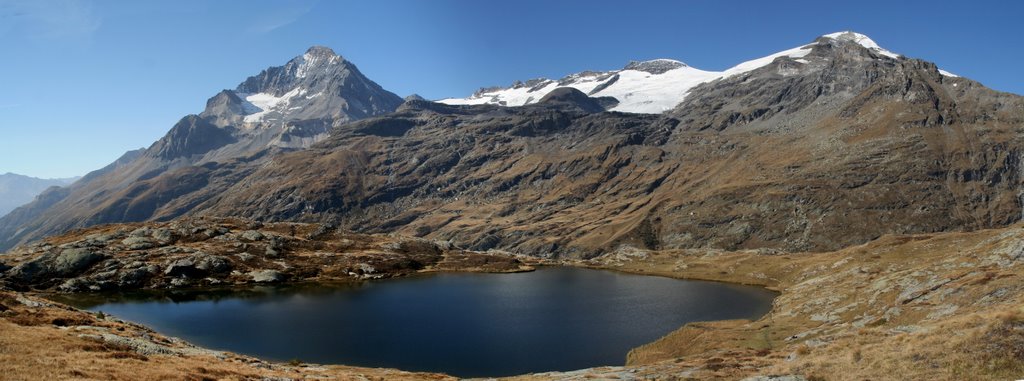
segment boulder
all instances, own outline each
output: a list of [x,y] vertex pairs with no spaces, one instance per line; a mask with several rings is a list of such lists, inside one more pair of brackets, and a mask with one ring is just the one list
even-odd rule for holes
[[210,274],[219,274],[229,272],[232,268],[232,264],[227,258],[203,253],[197,253],[188,257],[175,260],[168,263],[165,267],[164,274],[171,277],[181,277],[198,279]]
[[272,236],[269,241],[265,250],[265,255],[268,257],[277,257],[282,255],[285,245],[285,241],[281,238],[276,236]]
[[265,238],[263,234],[258,231],[253,230],[250,230],[246,231],[241,234],[241,238],[250,241],[259,241]]
[[71,278],[61,284],[57,289],[63,292],[76,292],[89,291],[91,284],[89,280],[82,278]]
[[164,245],[171,244],[174,240],[174,236],[171,230],[166,228],[161,228],[153,231],[151,235],[152,238]]
[[253,271],[248,274],[252,279],[253,282],[258,283],[275,283],[283,281],[287,278],[285,275],[277,271],[273,270],[260,270],[256,271]]
[[113,240],[113,236],[109,234],[94,234],[86,237],[86,241],[90,241],[99,244],[105,244],[112,240]]
[[129,232],[129,237],[134,237],[138,238],[150,236],[152,235],[152,229],[151,229],[147,227],[143,227],[133,230],[130,234]]
[[196,265],[192,258],[184,258],[172,261],[164,266],[164,274],[173,277],[197,277],[202,275],[203,271],[196,268]]
[[154,274],[158,272],[158,267],[154,265],[140,267],[121,271],[116,282],[119,288],[134,288],[141,287],[145,281],[149,279]]
[[144,237],[131,236],[121,241],[122,244],[126,246],[130,250],[142,250],[151,248],[156,245],[149,239]]
[[171,279],[170,284],[173,287],[184,287],[189,286],[192,284],[191,280],[190,280],[186,278],[175,278]]
[[195,268],[210,274],[218,274],[228,272],[232,269],[231,263],[226,257],[201,254],[197,254],[193,257],[196,264]]
[[96,263],[106,258],[106,256],[88,248],[72,248],[70,249],[65,249],[55,258],[50,266],[50,271],[59,276],[69,276],[78,274],[87,269]]
[[23,263],[15,267],[4,274],[6,278],[19,283],[31,283],[45,277],[49,270],[42,260],[35,260]]
[[16,282],[29,284],[44,281],[49,278],[66,278],[74,276],[84,271],[94,264],[106,258],[106,256],[88,248],[62,249],[58,254],[50,252],[30,261],[18,265],[4,272],[6,278]]

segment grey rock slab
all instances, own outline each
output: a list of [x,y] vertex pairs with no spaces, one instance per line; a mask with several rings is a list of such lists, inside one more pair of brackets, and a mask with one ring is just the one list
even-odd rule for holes
[[256,270],[258,271],[253,271],[248,274],[252,279],[253,282],[258,283],[274,283],[283,281],[286,278],[285,275],[280,272],[273,270]]

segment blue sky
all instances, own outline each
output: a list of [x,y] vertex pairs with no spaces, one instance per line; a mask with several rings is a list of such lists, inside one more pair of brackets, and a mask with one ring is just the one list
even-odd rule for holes
[[401,96],[418,93],[430,99],[466,95],[483,86],[506,85],[517,79],[561,76],[586,69],[603,70],[620,68],[630,60],[673,58],[705,70],[721,70],[740,62],[804,44],[823,34],[844,30],[863,32],[891,51],[936,62],[940,67],[1002,91],[1024,94],[1023,1],[863,1],[849,2],[787,1],[456,1],[452,0],[388,1],[206,1],[0,0],[0,174],[8,171],[41,177],[77,176],[106,165],[127,150],[151,145],[185,114],[200,112],[208,98],[269,66],[280,65],[312,45],[326,45],[353,62],[372,79]]

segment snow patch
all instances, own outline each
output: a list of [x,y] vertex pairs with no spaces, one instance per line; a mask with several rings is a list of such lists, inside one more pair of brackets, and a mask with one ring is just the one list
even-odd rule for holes
[[[682,66],[659,74],[651,74],[645,71],[635,70],[624,70],[609,72],[571,75],[561,81],[545,80],[534,86],[522,86],[485,92],[466,98],[449,98],[437,102],[456,105],[496,104],[506,106],[520,106],[536,102],[549,92],[560,87],[571,87],[591,96],[595,97],[612,96],[620,102],[611,110],[624,112],[643,113],[660,113],[671,109],[684,99],[689,90],[697,85],[719,78],[721,73],[704,71],[687,66]],[[598,87],[602,87],[599,91],[594,92]],[[673,60],[664,61],[677,62]]]
[[[436,102],[457,105],[468,105],[491,104],[506,106],[520,106],[536,102],[549,92],[559,87],[573,87],[592,97],[611,96],[620,102],[610,110],[639,113],[661,113],[673,108],[685,99],[691,89],[700,84],[749,72],[767,66],[780,57],[787,57],[801,64],[809,64],[810,60],[805,58],[817,43],[816,42],[744,62],[723,71],[706,71],[687,66],[684,62],[668,59],[659,59],[642,62],[632,62],[623,69],[604,72],[586,72],[569,75],[558,81],[546,79],[531,82],[532,87],[520,84],[510,87],[478,92],[470,97],[441,99]],[[874,41],[865,35],[848,31],[826,34],[825,38],[854,42],[883,56],[895,59],[901,56],[882,48]],[[637,68],[653,66],[658,64],[679,65],[679,67],[654,74]],[[943,75],[956,77],[950,73],[942,71]],[[794,68],[790,72],[800,71]]]
[[[618,73],[619,78],[615,82],[598,92],[593,96],[610,96],[616,98],[619,102],[612,110],[617,111],[639,113],[661,113],[673,108],[684,99],[691,89],[702,83],[708,82],[720,77],[720,73],[701,70],[687,66],[683,66],[658,75],[651,75],[647,72],[632,70],[624,70]],[[581,88],[585,93],[592,89],[585,90]]]
[[318,67],[333,65],[341,61],[341,57],[336,55],[328,57],[321,55],[312,54],[308,52],[301,56],[295,74],[296,78],[304,78],[310,74],[308,73],[319,71]]
[[[588,72],[569,75],[559,81],[545,79],[532,86],[517,86],[478,93],[466,98],[450,98],[437,100],[441,103],[456,105],[469,105],[492,104],[507,106],[520,106],[536,102],[549,92],[559,87],[573,87],[593,97],[611,96],[620,101],[611,111],[638,113],[661,113],[673,108],[685,99],[690,90],[698,85],[718,79],[751,71],[769,64],[779,57],[802,58],[810,52],[811,44],[797,48],[788,50],[754,60],[748,61],[722,72],[700,70],[686,65],[679,61],[666,59],[660,59],[632,64],[621,70],[606,72]],[[666,63],[679,64],[680,67],[657,74],[652,74],[646,71],[630,69],[630,67],[642,67],[646,63]]]
[[278,112],[288,110],[290,100],[294,97],[304,95],[307,91],[306,89],[296,88],[278,97],[268,93],[259,93],[253,94],[239,93],[238,96],[246,100],[247,104],[242,105],[247,115],[243,118],[245,123],[253,123],[262,122],[269,113],[277,111]]
[[851,41],[871,50],[888,57],[896,59],[900,57],[900,55],[887,50],[879,46],[877,43],[867,36],[862,34],[849,31],[843,31],[829,34],[822,36],[827,38],[844,41]]
[[787,57],[795,59],[799,59],[809,54],[814,44],[807,45],[787,50],[756,59],[744,62],[722,72],[722,78],[727,77],[752,71],[765,66],[771,63],[776,59],[780,57]]
[[961,77],[957,75],[941,69],[938,69],[939,73],[944,76],[956,78],[957,78]]

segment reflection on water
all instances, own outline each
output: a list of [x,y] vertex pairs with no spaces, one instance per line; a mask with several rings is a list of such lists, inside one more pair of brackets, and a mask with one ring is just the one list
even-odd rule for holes
[[165,334],[180,337],[199,345],[277,360],[299,359],[309,362],[397,368],[408,370],[444,372],[459,376],[497,376],[555,370],[567,370],[604,365],[621,365],[630,349],[656,339],[691,321],[756,318],[768,311],[775,294],[761,288],[710,282],[689,281],[574,268],[543,268],[535,272],[511,274],[440,274],[358,284],[312,285],[234,289],[124,293],[113,295],[65,295],[60,301],[147,325]]
[[227,287],[214,287],[198,289],[150,290],[141,290],[121,292],[70,294],[59,294],[47,295],[49,299],[79,308],[97,311],[102,310],[96,307],[108,304],[159,303],[180,303],[204,301],[215,302],[225,299],[256,299],[287,296],[297,294],[302,294],[311,296],[322,295],[329,295],[338,291],[347,290],[353,290],[365,287],[366,283],[299,283],[284,285],[262,285],[242,287],[233,286]]

